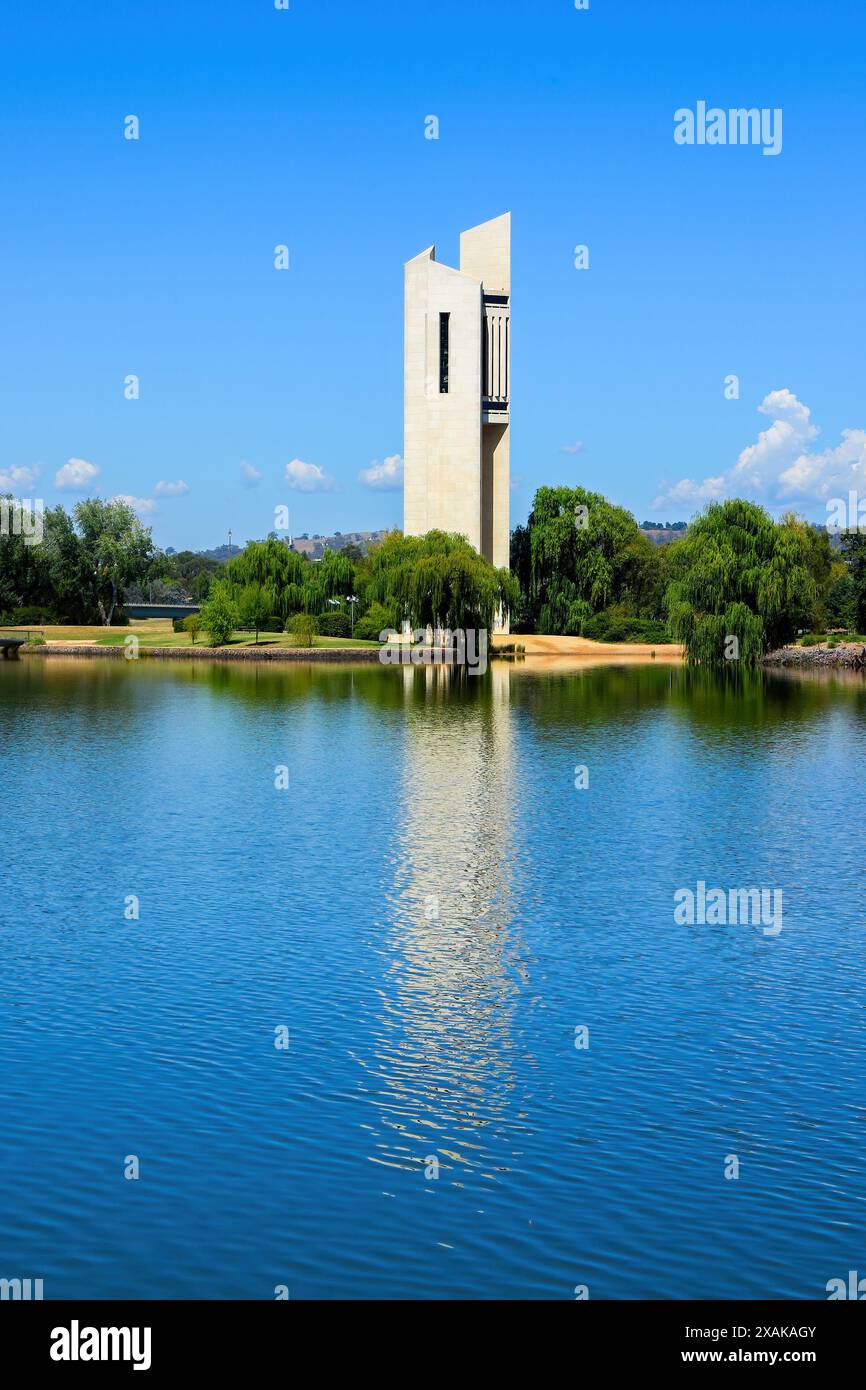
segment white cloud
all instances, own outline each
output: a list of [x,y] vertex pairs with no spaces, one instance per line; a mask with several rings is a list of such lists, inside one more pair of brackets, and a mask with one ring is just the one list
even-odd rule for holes
[[736,495],[781,503],[798,498],[822,502],[831,495],[866,482],[866,432],[862,429],[843,429],[841,443],[834,448],[814,452],[812,446],[820,431],[811,419],[811,410],[788,388],[769,392],[758,407],[759,412],[771,418],[772,423],[758,434],[757,440],[743,448],[733,466],[723,473],[697,482],[687,478],[665,488],[653,503],[654,508],[665,503],[696,504]]
[[240,467],[243,482],[246,487],[255,487],[261,479],[262,475],[255,467],[245,460],[241,460]]
[[0,470],[0,493],[8,492],[17,493],[30,488],[35,484],[40,472],[39,466],[13,466],[4,470]]
[[306,463],[296,458],[289,462],[285,467],[285,479],[291,489],[308,493],[320,491],[331,491],[334,486],[334,480],[326,474],[316,465]]
[[190,489],[186,481],[180,480],[173,482],[161,480],[155,486],[153,490],[154,496],[175,497],[184,495],[189,493]]
[[146,515],[154,512],[156,508],[156,504],[154,500],[149,498],[140,498],[130,495],[121,494],[113,497],[109,500],[122,502],[126,504],[139,515]]
[[658,506],[665,502],[684,504],[695,504],[720,499],[727,495],[725,475],[712,478],[708,478],[699,483],[689,479],[682,479],[671,487],[660,497],[655,499],[653,506]]
[[560,452],[569,455],[575,455],[584,451],[585,447],[584,441],[577,440],[572,443],[566,444],[562,446]]
[[818,434],[818,428],[811,423],[811,412],[788,388],[770,392],[758,407],[759,412],[772,418],[772,424],[759,434],[757,441],[742,450],[732,472],[732,485],[742,490],[744,484],[758,494],[766,494],[775,488],[785,467],[805,449]]
[[817,432],[810,422],[811,412],[809,408],[799,401],[795,394],[786,388],[769,392],[758,408],[759,412],[772,417],[783,417],[787,416],[793,421],[797,422],[803,430]]
[[855,488],[863,489],[866,484],[866,429],[842,429],[842,443],[835,447],[811,454],[802,452],[781,475],[780,482],[788,495],[809,496],[823,500]]
[[384,458],[381,463],[377,460],[373,460],[370,466],[359,473],[359,480],[367,487],[377,490],[396,490],[401,488],[403,484],[403,459],[398,453]]
[[66,464],[59,469],[55,475],[54,485],[58,490],[69,489],[80,489],[85,487],[98,476],[100,471],[97,466],[83,459],[70,458]]

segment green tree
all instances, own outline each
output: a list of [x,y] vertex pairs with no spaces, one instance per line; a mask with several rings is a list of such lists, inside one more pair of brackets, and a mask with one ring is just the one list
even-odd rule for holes
[[61,505],[45,512],[43,554],[43,590],[40,596],[43,601],[49,602],[61,621],[93,623],[98,615],[89,582],[90,566],[82,538],[76,529],[73,518]]
[[517,582],[507,569],[497,569],[480,555],[463,536],[431,531],[422,536],[407,537],[395,532],[370,552],[368,576],[365,583],[365,605],[380,604],[396,617],[398,627],[406,621],[414,628],[490,630],[500,612],[505,618],[509,615],[518,595]]
[[238,619],[237,608],[226,581],[214,581],[208,598],[203,605],[201,611],[201,624],[209,634],[211,646],[226,645],[237,625]]
[[14,609],[38,603],[45,585],[45,568],[40,546],[28,544],[23,534],[16,535],[11,520],[13,507],[18,503],[11,493],[2,493],[0,497],[1,515],[4,523],[0,532],[0,613],[11,613]]
[[526,527],[517,527],[512,537],[511,562],[521,590],[519,622],[539,631],[557,634],[580,633],[586,620],[612,604],[621,604],[628,615],[651,618],[659,616],[663,594],[663,559],[639,529],[633,516],[599,494],[577,487],[542,487],[537,491]]
[[306,611],[320,616],[328,611],[331,606],[329,600],[335,598],[341,598],[353,592],[355,580],[355,570],[352,562],[343,551],[334,551],[327,549],[318,563],[309,564],[304,589],[304,604]]
[[251,627],[255,629],[255,643],[258,644],[260,627],[266,622],[272,611],[270,604],[270,596],[262,585],[257,583],[252,583],[244,587],[238,598],[238,609],[240,625],[244,627]]
[[[81,537],[76,531],[71,518],[60,505],[45,511],[43,517],[43,536],[41,544],[28,544],[23,535],[15,535],[12,527],[4,528],[8,533],[0,536],[0,612],[26,607],[40,608],[60,621],[91,622],[97,617],[92,591],[92,563],[88,566]],[[14,500],[11,494],[5,494],[0,499],[8,508]]]
[[224,573],[234,598],[239,599],[241,591],[251,585],[260,586],[266,594],[268,611],[267,615],[276,614],[284,619],[289,613],[305,608],[312,565],[283,542],[274,537],[264,541],[248,543],[244,550],[229,562]]
[[159,601],[172,602],[203,601],[207,596],[213,578],[224,577],[225,566],[220,562],[194,551],[168,552],[157,551],[147,571],[134,592],[135,602]]
[[103,625],[109,626],[118,603],[122,601],[124,586],[139,581],[145,573],[154,553],[150,529],[143,526],[130,506],[119,499],[106,501],[95,497],[76,504],[74,518],[80,535],[86,562],[92,569],[92,583],[95,602]]
[[195,645],[197,635],[201,627],[201,616],[197,613],[188,615],[184,620],[184,628],[190,634],[192,641],[192,645]]
[[731,636],[737,638],[739,660],[747,665],[756,663],[767,649],[785,644],[808,622],[809,614],[833,568],[813,528],[791,516],[777,524],[761,506],[737,499],[711,505],[691,525],[684,539],[671,545],[670,577],[665,600],[673,635],[685,644],[689,661],[724,666]]

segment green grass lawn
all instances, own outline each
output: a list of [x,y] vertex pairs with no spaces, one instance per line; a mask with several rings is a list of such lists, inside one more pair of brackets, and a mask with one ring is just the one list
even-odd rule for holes
[[[81,641],[110,646],[122,646],[127,636],[134,633],[142,647],[187,647],[193,645],[189,633],[174,633],[170,619],[131,620],[128,627],[107,628],[100,626],[69,626],[49,625],[27,630],[42,633],[47,642]],[[325,637],[316,637],[314,646],[327,649],[340,648],[366,648],[379,646],[379,642]],[[258,646],[263,647],[288,647],[297,645],[289,634],[260,633]],[[228,646],[255,647],[255,634],[251,632],[235,632]],[[194,646],[204,648],[208,645],[205,634],[199,633]],[[5,629],[23,635],[24,628]]]
[[[226,646],[257,648],[295,648],[298,644],[289,634],[261,633],[257,644],[253,633],[235,632]],[[200,634],[193,645],[189,633],[146,634],[136,633],[141,647],[192,647],[211,649],[206,636]],[[317,636],[314,640],[314,647],[327,649],[342,648],[360,648],[379,647],[378,642]],[[122,646],[130,629],[118,629],[96,639],[98,645]]]
[[847,633],[836,632],[824,634],[816,633],[805,634],[797,639],[797,644],[808,647],[832,642],[837,645],[866,645],[866,637],[855,633]]
[[[49,642],[79,641],[96,642],[117,638],[122,642],[124,636],[133,631],[143,643],[154,641],[160,645],[160,639],[165,639],[165,644],[169,644],[169,639],[175,637],[170,620],[162,619],[133,620],[128,627],[107,629],[100,625],[32,625],[27,628],[0,628],[0,632],[9,631],[39,633]],[[188,639],[178,633],[177,640],[182,643]]]

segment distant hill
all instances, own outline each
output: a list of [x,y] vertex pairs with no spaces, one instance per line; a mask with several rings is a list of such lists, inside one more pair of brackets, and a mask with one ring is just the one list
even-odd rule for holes
[[[292,549],[311,560],[320,559],[326,549],[338,551],[349,545],[357,546],[365,555],[370,547],[380,543],[389,533],[389,529],[342,532],[326,536],[308,534],[292,537]],[[664,545],[685,535],[686,523],[663,523],[652,525],[645,523],[640,529],[654,545]],[[243,550],[247,542],[239,542],[229,547],[227,543],[211,549],[195,552],[207,559],[223,564]],[[287,537],[279,537],[287,542]],[[276,533],[270,533],[276,538]]]
[[[380,543],[389,533],[389,529],[368,531],[355,531],[338,533],[328,536],[315,535],[311,537],[306,534],[292,539],[292,548],[298,553],[312,559],[320,559],[326,549],[337,551],[349,545],[356,545],[365,555],[370,546]],[[229,547],[227,543],[208,550],[200,550],[195,553],[209,560],[224,564],[241,553],[248,542],[240,541]],[[288,538],[284,535],[280,536],[275,532],[270,532],[270,538],[281,539],[288,544]]]
[[654,523],[644,522],[639,529],[654,545],[661,546],[682,538],[685,534],[687,528],[686,523]]
[[[326,549],[337,551],[349,545],[356,545],[365,555],[371,546],[378,544],[389,534],[391,528],[377,530],[341,532],[329,536],[305,535],[293,537],[292,549],[312,560],[321,558]],[[688,528],[688,522],[663,522],[645,521],[639,528],[654,546],[662,546],[683,538]],[[209,560],[223,564],[243,550],[246,542],[239,542],[229,547],[226,543],[212,549],[195,552]],[[837,532],[830,530],[830,542],[835,551],[841,550],[844,538]],[[826,526],[818,523],[811,523],[818,532],[827,530]],[[172,547],[166,553],[172,553]]]
[[358,531],[338,533],[327,537],[319,536],[310,537],[306,535],[293,537],[293,550],[312,559],[320,559],[326,549],[337,551],[351,545],[356,545],[365,555],[371,546],[380,543],[389,532],[384,529],[372,531]]
[[[684,537],[688,528],[687,523],[680,522],[674,523],[662,523],[644,522],[639,529],[654,545],[661,546]],[[831,529],[829,533],[830,545],[834,551],[841,551],[843,544],[843,538],[840,533]],[[809,522],[813,529],[819,532],[828,532],[826,525],[820,523]]]
[[230,548],[227,543],[215,548],[207,550],[201,550],[196,553],[210,560],[223,564],[233,557],[238,555],[244,548],[244,544],[233,544]]

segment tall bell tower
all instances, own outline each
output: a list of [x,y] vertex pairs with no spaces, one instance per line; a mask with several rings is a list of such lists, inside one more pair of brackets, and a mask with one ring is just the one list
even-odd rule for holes
[[405,264],[404,339],[404,534],[418,535],[432,529],[462,533],[481,554],[499,568],[509,566],[510,337],[510,212],[461,233],[459,271],[436,261],[433,245]]

